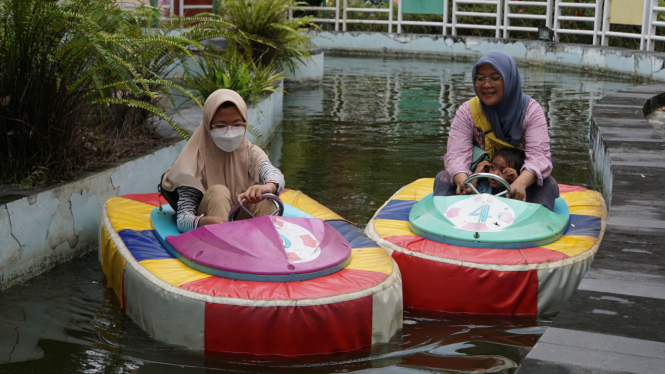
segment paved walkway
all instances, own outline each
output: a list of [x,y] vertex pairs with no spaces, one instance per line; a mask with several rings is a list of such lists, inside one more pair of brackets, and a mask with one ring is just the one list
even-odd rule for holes
[[517,374],[534,373],[665,373],[665,197],[665,113],[656,110],[665,103],[665,84],[634,87],[603,98],[594,106],[591,133],[601,135],[606,153],[605,163],[611,162],[612,183],[610,213],[604,238],[590,269],[579,288],[540,339],[518,370]]

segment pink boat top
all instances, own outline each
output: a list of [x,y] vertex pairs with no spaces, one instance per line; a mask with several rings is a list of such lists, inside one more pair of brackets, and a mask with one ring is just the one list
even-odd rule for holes
[[216,225],[208,225],[180,235],[166,237],[166,242],[184,258],[202,266],[226,272],[262,275],[286,275],[321,272],[348,263],[351,252],[351,244],[334,228],[320,219],[310,218],[264,216],[252,219],[237,221]]

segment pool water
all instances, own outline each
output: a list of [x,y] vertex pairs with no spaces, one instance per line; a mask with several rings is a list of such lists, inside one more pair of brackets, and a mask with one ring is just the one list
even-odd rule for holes
[[[483,317],[405,312],[403,329],[387,344],[355,352],[317,357],[286,358],[207,354],[165,344],[152,339],[124,314],[112,291],[108,287],[95,253],[90,253],[0,293],[0,373],[202,373],[223,372],[246,373],[303,373],[358,372],[407,373],[438,372],[513,373],[550,323],[549,319]],[[363,228],[380,205],[400,187],[418,178],[432,177],[442,169],[448,131],[458,106],[473,96],[470,73],[472,64],[414,59],[340,58],[326,56],[324,85],[304,90],[296,90],[284,98],[284,124],[270,145],[270,158],[284,171],[288,188],[299,189]],[[551,144],[556,165],[553,174],[558,182],[586,186],[588,171],[588,138],[590,107],[601,97],[632,85],[632,81],[608,81],[593,77],[521,67],[524,91],[542,104],[550,125]]]

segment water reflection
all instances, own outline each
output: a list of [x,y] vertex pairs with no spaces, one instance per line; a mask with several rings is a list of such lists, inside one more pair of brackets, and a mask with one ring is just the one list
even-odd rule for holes
[[[342,372],[383,373],[464,372],[513,373],[550,322],[543,320],[426,314],[406,311],[404,328],[387,344],[360,351],[319,357],[286,358],[207,354],[165,344],[151,339],[126,316],[104,278],[96,253],[91,253],[0,293],[0,372],[7,373],[127,373],[200,373],[223,372],[246,373],[319,373]],[[288,187],[301,190],[356,223],[362,228],[381,204],[400,187],[416,179],[435,175],[442,167],[449,127],[458,107],[473,96],[470,74],[471,64],[409,60],[355,59],[326,57],[324,86],[309,90],[295,90],[284,102],[284,124],[271,145],[270,157],[285,173]],[[601,97],[628,86],[631,82],[602,82],[595,78],[530,69],[521,69],[525,91],[541,103],[548,118],[556,167],[554,173],[559,182],[581,185],[586,183],[588,152],[588,120],[592,104]]]
[[[302,190],[362,227],[367,223],[377,208],[402,186],[419,178],[432,177],[443,168],[442,156],[446,150],[447,134],[458,107],[475,95],[471,79],[472,64],[443,61],[331,58],[325,60],[324,86],[308,91],[296,90],[285,98],[285,117],[283,130],[278,137],[280,144],[279,157],[270,157],[280,165],[290,187]],[[521,67],[520,72],[524,82],[524,90],[542,105],[549,123],[553,157],[556,164],[553,175],[561,183],[586,186],[588,169],[588,144],[589,122],[592,105],[603,96],[632,85],[631,81],[606,82],[594,77],[549,71],[543,68]]]

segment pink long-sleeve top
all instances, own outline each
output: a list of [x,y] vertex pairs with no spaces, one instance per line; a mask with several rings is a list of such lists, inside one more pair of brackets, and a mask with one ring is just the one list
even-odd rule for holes
[[[539,186],[543,185],[543,179],[549,176],[553,167],[551,160],[550,141],[546,118],[540,104],[532,98],[528,105],[523,126],[523,141],[525,152],[525,162],[520,172],[526,169],[535,175]],[[443,156],[445,171],[441,178],[444,182],[452,184],[454,176],[459,173],[473,174],[470,169],[474,142],[474,135],[477,130],[472,118],[471,111],[467,101],[458,108],[452,124],[447,144],[447,153]]]

